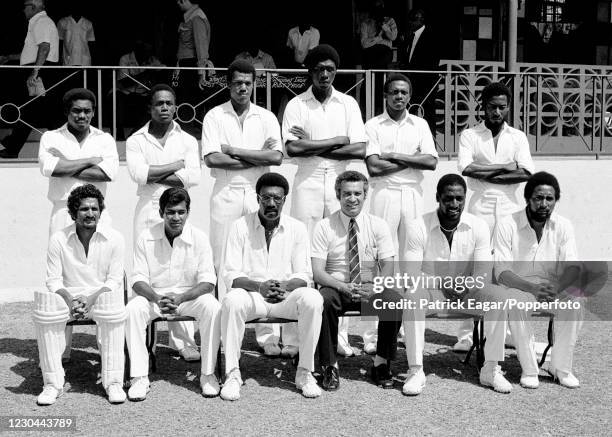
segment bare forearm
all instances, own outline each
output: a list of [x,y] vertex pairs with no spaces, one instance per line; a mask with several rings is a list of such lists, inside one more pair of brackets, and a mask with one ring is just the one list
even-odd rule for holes
[[36,58],[35,64],[40,66],[44,64],[50,51],[50,44],[45,42],[38,45],[37,57]]
[[178,298],[178,304],[196,299],[201,296],[205,294],[214,292],[214,284],[203,282],[198,284],[194,287],[182,294]]
[[367,163],[367,168],[368,172],[371,177],[380,176],[385,176],[390,174],[395,173],[404,169],[404,167],[393,162],[385,160],[381,158],[375,163]]
[[173,174],[180,169],[179,162],[169,163],[171,164],[157,165],[151,165],[148,172],[147,183],[155,183],[160,181]]
[[216,152],[208,155],[203,159],[207,167],[212,168],[218,168],[230,170],[237,170],[249,168],[254,166],[248,162],[241,160],[220,152]]
[[516,170],[500,174],[487,178],[488,182],[499,184],[509,184],[520,183],[525,181],[529,179],[530,174],[523,169]]
[[236,278],[232,283],[232,288],[241,288],[249,292],[258,292],[262,282],[250,280],[251,279],[244,277]]
[[307,286],[307,283],[301,279],[295,278],[294,278],[286,282],[286,290],[288,291],[292,291],[298,288]]
[[389,157],[389,161],[400,165],[406,168],[411,168],[423,170],[435,170],[437,163],[437,159],[433,156],[428,154],[422,155],[410,155],[399,153],[394,153]]
[[339,147],[320,154],[319,156],[324,157],[330,159],[340,160],[355,159],[364,159],[365,155],[365,143],[354,143]]
[[488,179],[503,173],[503,170],[480,170],[476,171],[465,169],[462,173],[463,176],[470,177],[476,179]]
[[345,286],[345,283],[334,278],[331,275],[324,271],[313,271],[313,275],[315,282],[321,286],[325,286],[333,288],[339,290]]
[[84,181],[93,182],[102,182],[112,180],[108,176],[100,167],[96,166],[92,166],[83,170],[74,176],[77,178]]
[[184,186],[183,182],[181,180],[176,174],[172,174],[158,181],[157,183],[168,186],[172,187],[176,187],[183,188]]
[[52,173],[52,176],[57,177],[61,177],[74,176],[80,173],[84,170],[96,165],[92,158],[85,158],[73,160],[68,160],[64,158],[60,158]]
[[146,283],[142,281],[138,281],[132,286],[133,290],[137,295],[145,297],[149,301],[153,303],[158,303],[162,296],[158,294]]
[[272,165],[276,166],[281,164],[282,160],[282,152],[275,150],[252,150],[232,147],[231,149],[230,156],[249,163],[255,166],[268,166]]
[[300,139],[287,143],[286,147],[287,153],[291,157],[314,156],[346,145],[339,141],[337,137],[328,139],[322,140],[314,140]]
[[525,280],[513,272],[508,270],[503,272],[499,275],[498,282],[503,285],[510,288],[514,288],[533,294],[533,284],[530,282]]
[[486,171],[505,170],[508,165],[509,164],[481,164],[473,162],[467,166],[464,170],[464,172],[469,171],[474,171],[478,172],[482,171]]

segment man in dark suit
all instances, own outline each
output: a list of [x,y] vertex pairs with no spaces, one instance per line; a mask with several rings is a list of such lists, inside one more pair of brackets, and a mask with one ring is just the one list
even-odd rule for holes
[[[436,37],[432,28],[425,25],[425,12],[420,9],[414,9],[409,12],[406,27],[399,37],[398,50],[398,61],[400,69],[407,70],[430,71],[439,69],[440,56],[436,41]],[[421,105],[422,113],[418,107],[413,107],[411,112],[426,119],[435,138],[436,134],[435,125],[435,101],[436,93],[431,91],[438,79],[438,75],[434,74],[412,73],[410,77],[413,87],[411,105]]]

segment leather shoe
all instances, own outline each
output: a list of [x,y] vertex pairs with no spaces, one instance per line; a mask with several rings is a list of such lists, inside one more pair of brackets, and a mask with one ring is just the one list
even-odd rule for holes
[[339,386],[339,372],[337,368],[333,366],[326,366],[323,370],[323,377],[322,386],[325,390],[329,391],[333,391],[338,390]]
[[371,377],[374,383],[384,389],[389,389],[393,388],[393,376],[387,364],[379,364],[381,365],[371,367]]

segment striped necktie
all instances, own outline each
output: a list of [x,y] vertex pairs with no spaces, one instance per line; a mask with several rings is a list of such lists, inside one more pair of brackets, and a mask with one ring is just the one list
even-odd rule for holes
[[361,282],[360,268],[359,253],[357,233],[358,230],[356,222],[354,218],[351,218],[349,223],[348,232],[348,242],[349,264],[349,278],[351,283],[360,284]]

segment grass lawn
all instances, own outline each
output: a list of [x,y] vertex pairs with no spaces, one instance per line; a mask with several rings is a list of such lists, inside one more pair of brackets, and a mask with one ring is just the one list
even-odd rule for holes
[[[260,355],[252,329],[248,329],[243,348],[242,362],[246,370],[246,383],[237,402],[202,398],[198,384],[199,363],[185,363],[163,346],[158,347],[158,373],[150,375],[151,390],[145,402],[110,405],[98,379],[99,363],[93,327],[76,327],[74,336],[72,360],[66,367],[66,393],[51,407],[36,406],[36,397],[43,387],[31,314],[32,303],[0,304],[0,416],[67,415],[76,416],[78,432],[85,435],[263,435],[480,435],[610,435],[612,423],[611,322],[588,321],[584,324],[575,353],[574,368],[582,386],[575,390],[563,388],[542,373],[538,390],[527,390],[519,387],[520,367],[513,349],[508,349],[504,370],[514,389],[510,395],[499,394],[479,385],[476,369],[461,362],[463,355],[451,352],[458,321],[428,321],[424,365],[428,380],[424,393],[417,397],[406,397],[401,394],[403,375],[407,368],[405,352],[401,347],[391,370],[398,376],[394,390],[383,390],[370,383],[368,375],[372,357],[361,353],[360,323],[351,319],[351,342],[359,356],[340,360],[340,391],[324,394],[318,399],[304,399],[294,386],[295,370],[289,360],[267,358]],[[537,340],[544,341],[546,322],[541,321],[537,323]],[[165,327],[161,324],[160,343],[168,343]],[[41,434],[23,432],[15,435]]]

